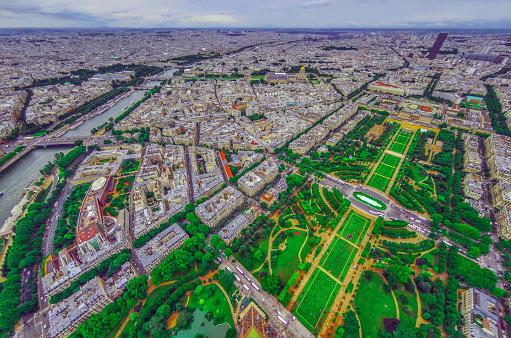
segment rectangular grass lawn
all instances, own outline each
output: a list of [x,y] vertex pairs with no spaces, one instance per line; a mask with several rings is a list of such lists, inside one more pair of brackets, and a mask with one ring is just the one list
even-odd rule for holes
[[395,167],[394,167],[381,163],[376,170],[376,173],[382,176],[384,176],[390,178],[392,177],[395,170]]
[[332,275],[338,278],[347,272],[358,250],[351,244],[337,237],[333,241],[328,248],[329,252],[324,255],[322,260],[320,264],[322,268],[329,272]]
[[395,143],[407,144],[409,140],[410,136],[409,134],[401,134],[396,138]]
[[393,143],[390,149],[390,150],[398,153],[403,154],[406,149],[406,144],[397,143]]
[[358,240],[363,237],[363,233],[367,230],[371,221],[368,219],[353,211],[351,211],[342,226],[342,230],[340,236],[347,239],[349,241],[354,244],[357,244]]
[[389,184],[391,179],[380,175],[376,173],[374,173],[368,183],[368,185],[377,189],[381,191],[386,192],[385,191]]
[[340,288],[340,284],[336,282],[325,273],[319,269],[315,269],[313,274],[307,283],[302,294],[299,298],[299,304],[297,309],[294,313],[298,320],[312,332],[324,312],[328,312]]
[[383,163],[393,167],[397,167],[401,159],[399,157],[387,154],[385,154],[383,159],[381,163]]

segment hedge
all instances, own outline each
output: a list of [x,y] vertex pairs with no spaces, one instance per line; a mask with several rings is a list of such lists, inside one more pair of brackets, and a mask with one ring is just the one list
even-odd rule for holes
[[295,271],[280,294],[278,298],[278,299],[281,303],[283,302],[290,287],[295,283],[299,276],[299,272]]

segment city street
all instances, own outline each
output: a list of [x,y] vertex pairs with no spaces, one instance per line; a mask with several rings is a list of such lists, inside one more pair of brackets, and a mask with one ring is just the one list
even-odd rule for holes
[[[241,293],[247,296],[247,298],[252,297],[269,317],[269,322],[277,321],[280,326],[284,328],[289,335],[296,338],[310,338],[315,337],[302,324],[281,304],[272,296],[265,291],[262,290],[259,282],[238,263],[233,263],[225,258],[220,265],[220,269],[228,267],[241,279],[239,283],[236,279],[234,283]],[[241,269],[250,280],[250,282],[243,276],[239,272],[236,268],[236,266]],[[282,317],[288,324],[287,326],[276,317],[278,316]],[[260,289],[258,292],[251,284],[252,283],[256,284]],[[242,285],[246,285],[249,289],[248,292]]]

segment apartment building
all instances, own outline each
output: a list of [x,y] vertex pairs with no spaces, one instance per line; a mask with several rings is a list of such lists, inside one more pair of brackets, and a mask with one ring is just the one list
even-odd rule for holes
[[498,228],[499,236],[507,240],[511,239],[511,210],[509,206],[505,206],[499,211],[495,214],[497,222]]
[[249,196],[253,196],[257,194],[265,185],[269,183],[277,176],[279,172],[278,165],[275,160],[269,158],[263,162],[255,168],[248,172],[239,179],[238,184],[239,188]]
[[144,245],[140,249],[136,250],[136,254],[140,262],[149,274],[170,252],[179,248],[184,244],[184,242],[189,236],[180,226],[175,223],[170,226],[163,231]]
[[464,192],[466,196],[471,198],[475,200],[480,200],[484,193],[483,184],[483,180],[481,176],[473,173],[468,173],[470,174],[466,175],[463,181]]
[[490,170],[490,178],[498,180],[506,180],[511,181],[511,137],[495,134],[488,137],[485,141],[488,162],[488,166]]
[[497,300],[474,288],[466,290],[460,290],[459,305],[460,312],[465,323],[461,328],[462,332],[468,337],[480,338],[497,337],[499,321],[498,309],[496,306]]
[[231,186],[225,188],[220,192],[216,194],[211,198],[196,207],[195,212],[202,223],[207,225],[210,227],[215,227],[224,218],[234,211],[236,208],[241,206],[244,202],[244,198],[243,194]]
[[318,126],[313,127],[310,131],[302,135],[297,139],[292,142],[289,147],[295,154],[302,155],[306,153],[312,149],[312,147],[321,142],[327,136],[329,132],[328,128],[321,125],[316,125]]
[[227,244],[225,245],[230,245],[240,234],[242,230],[248,227],[255,219],[255,215],[252,210],[247,208],[243,211],[235,218],[219,231],[219,235],[222,240]]
[[511,182],[504,180],[502,180],[492,187],[491,190],[494,206],[499,209],[506,207],[511,207]]

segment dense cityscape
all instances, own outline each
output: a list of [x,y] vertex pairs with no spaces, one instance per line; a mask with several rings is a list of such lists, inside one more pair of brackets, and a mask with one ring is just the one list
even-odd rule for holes
[[323,337],[418,337],[508,337],[511,331],[511,38],[509,31],[389,29],[86,29],[1,30],[0,46],[0,337],[199,337]]

